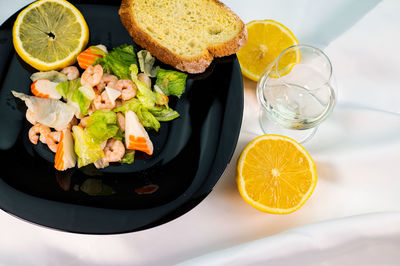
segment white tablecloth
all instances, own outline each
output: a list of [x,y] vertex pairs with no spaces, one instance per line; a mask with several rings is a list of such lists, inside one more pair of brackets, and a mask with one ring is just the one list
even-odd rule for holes
[[[155,228],[129,234],[100,236],[72,234],[39,227],[15,218],[4,212],[0,212],[0,265],[169,265],[178,263],[201,265],[207,264],[216,265],[252,265],[269,263],[273,265],[374,265],[379,264],[398,265],[400,256],[397,252],[400,246],[400,133],[400,79],[398,73],[400,69],[400,53],[397,48],[400,41],[400,18],[398,14],[400,2],[371,0],[362,1],[350,0],[322,1],[310,0],[262,1],[224,0],[246,23],[255,19],[273,19],[281,22],[292,30],[301,43],[315,45],[324,49],[332,61],[339,90],[339,102],[331,116],[320,127],[315,137],[305,146],[316,162],[319,181],[315,191],[307,203],[295,213],[282,216],[270,215],[255,210],[241,199],[234,180],[236,159],[246,144],[259,134],[256,113],[255,83],[245,80],[245,108],[242,128],[236,150],[230,163],[212,193],[193,210],[173,221]],[[25,0],[4,1],[0,1],[0,23],[29,1]]]

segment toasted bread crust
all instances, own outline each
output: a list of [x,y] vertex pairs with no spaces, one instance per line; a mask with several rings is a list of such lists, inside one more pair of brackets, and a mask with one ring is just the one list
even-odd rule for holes
[[241,29],[237,35],[227,42],[219,44],[215,46],[209,47],[200,56],[187,58],[177,55],[155,40],[140,28],[135,20],[135,16],[133,12],[132,6],[135,0],[122,0],[119,13],[122,23],[125,27],[135,42],[142,47],[148,50],[151,54],[164,63],[168,64],[182,71],[190,73],[203,73],[211,63],[214,57],[222,57],[236,53],[247,41],[247,32],[244,24],[237,15],[232,12],[227,6],[217,0],[212,0],[224,8],[235,17],[241,25]]

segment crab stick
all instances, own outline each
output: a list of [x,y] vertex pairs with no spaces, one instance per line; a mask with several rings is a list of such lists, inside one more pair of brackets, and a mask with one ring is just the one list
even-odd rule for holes
[[132,111],[129,110],[125,112],[125,140],[126,148],[129,149],[142,151],[150,155],[154,154],[153,153],[153,144],[150,139],[147,132],[143,126],[140,122],[136,114]]
[[101,49],[95,46],[90,46],[90,47],[82,52],[78,55],[77,60],[79,65],[82,69],[86,69],[90,66],[99,58],[103,58],[103,57],[106,53]]
[[60,94],[57,90],[56,88],[58,84],[58,83],[53,82],[46,79],[39,79],[32,83],[31,87],[31,91],[35,96],[43,98],[60,99],[61,99],[61,95]]
[[62,171],[66,170],[66,169],[74,167],[76,163],[76,156],[74,151],[74,147],[73,138],[71,133],[69,129],[64,129],[61,133],[60,142],[59,142],[55,157],[55,165],[54,165],[57,170]]

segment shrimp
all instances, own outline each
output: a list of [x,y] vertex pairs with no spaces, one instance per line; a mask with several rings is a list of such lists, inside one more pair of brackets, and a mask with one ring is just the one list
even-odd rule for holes
[[95,110],[106,109],[112,109],[115,107],[115,103],[116,102],[112,103],[108,96],[108,95],[105,90],[101,95],[96,95],[92,103]]
[[33,125],[34,125],[38,122],[34,119],[34,113],[28,109],[27,108],[26,115],[26,119]]
[[104,87],[114,88],[117,82],[118,82],[118,78],[116,76],[109,74],[105,73],[102,78],[100,82],[97,86],[97,88],[99,91],[100,92],[104,90],[106,88]]
[[151,88],[151,80],[148,75],[144,74],[145,73],[141,73],[137,75],[139,81],[143,82],[144,83],[145,83],[148,88]]
[[115,89],[121,91],[121,97],[123,100],[127,100],[131,99],[136,96],[137,89],[135,84],[130,80],[124,79],[122,79],[117,82],[115,86]]
[[124,133],[125,130],[125,117],[122,113],[118,112],[117,115],[117,122],[119,126]]
[[32,143],[36,145],[38,142],[39,139],[42,143],[46,143],[46,139],[48,134],[51,132],[50,128],[46,126],[39,123],[36,123],[35,125],[31,127],[28,133],[29,137],[29,139]]
[[104,149],[105,159],[108,162],[117,162],[121,160],[125,154],[125,148],[123,142],[119,140],[114,139],[110,139],[107,143]]
[[78,68],[74,66],[69,66],[64,68],[60,71],[61,73],[66,75],[68,80],[73,80],[78,78],[80,74]]
[[57,152],[58,144],[60,142],[61,136],[61,132],[59,131],[53,131],[48,134],[46,138],[46,143],[50,150],[55,153]]
[[83,85],[87,85],[93,87],[94,87],[99,84],[103,76],[103,70],[101,66],[100,65],[97,65],[93,66],[89,66],[83,73],[81,77],[81,84]]

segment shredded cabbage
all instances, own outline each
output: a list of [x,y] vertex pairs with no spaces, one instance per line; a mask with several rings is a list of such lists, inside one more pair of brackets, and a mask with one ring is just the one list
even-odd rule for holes
[[51,70],[53,71],[41,72],[37,72],[31,75],[30,79],[34,82],[39,79],[46,79],[52,82],[59,83],[67,81],[67,76],[57,71]]
[[36,121],[44,125],[52,128],[61,129],[67,126],[74,116],[74,108],[67,104],[62,102],[62,101],[49,98],[42,98],[34,96],[30,96],[16,91],[11,91],[14,96],[24,101],[28,108],[33,114]]

